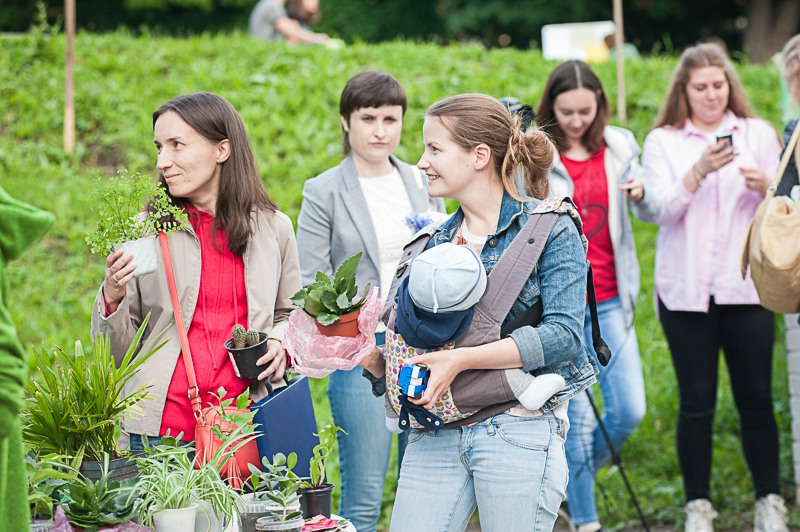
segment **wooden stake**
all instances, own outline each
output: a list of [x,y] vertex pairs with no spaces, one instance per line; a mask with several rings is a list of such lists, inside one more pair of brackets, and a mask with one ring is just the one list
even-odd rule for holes
[[64,118],[64,151],[67,153],[74,153],[75,147],[75,118],[74,95],[74,39],[76,28],[76,11],[75,0],[65,0],[64,4],[65,10],[66,47],[65,70],[65,92],[64,101],[65,105]]
[[623,51],[624,41],[624,30],[622,4],[622,0],[613,0],[613,15],[615,26],[615,34],[614,38],[615,42],[617,77],[617,111],[619,122],[624,125],[627,121],[626,104],[625,76],[624,71],[624,55]]

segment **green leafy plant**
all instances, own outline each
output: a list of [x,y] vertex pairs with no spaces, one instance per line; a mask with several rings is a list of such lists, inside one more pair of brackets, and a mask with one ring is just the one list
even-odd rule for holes
[[44,348],[33,350],[32,363],[41,375],[32,381],[32,391],[27,394],[21,416],[24,440],[30,448],[41,454],[54,454],[72,457],[82,454],[86,460],[102,461],[107,452],[119,457],[117,442],[119,435],[119,422],[123,416],[139,412],[138,403],[147,396],[145,385],[123,394],[124,387],[147,359],[162,347],[163,343],[149,349],[145,346],[138,350],[149,319],[149,314],[143,321],[132,342],[119,364],[115,363],[108,338],[100,334],[92,339],[93,358],[87,357],[79,339],[75,341],[74,353],[69,354],[56,346],[49,352]]
[[109,454],[104,454],[102,475],[99,480],[93,481],[80,475],[69,481],[68,504],[64,509],[66,517],[72,525],[83,528],[88,532],[97,531],[101,527],[122,523],[130,521],[134,514],[134,505],[136,498],[136,491],[133,486],[122,487],[119,482],[109,480]]
[[[85,239],[93,254],[107,254],[119,244],[155,234],[162,231],[168,234],[185,226],[188,222],[188,218],[181,208],[172,203],[165,188],[151,177],[140,173],[130,174],[121,171],[117,175],[97,180],[92,208],[100,216],[95,229],[86,235]],[[146,203],[150,209],[144,210]]]
[[366,285],[360,298],[355,300],[358,290],[356,283],[356,272],[362,253],[358,252],[344,261],[332,277],[322,272],[317,272],[314,283],[309,286],[298,291],[291,299],[293,303],[313,317],[322,325],[329,325],[337,321],[340,316],[353,312],[361,308],[365,301],[370,288],[370,283]]
[[29,451],[25,457],[25,462],[28,490],[28,497],[31,520],[51,520],[53,516],[54,505],[61,497],[57,494],[68,486],[69,482],[77,478],[78,470],[82,456],[78,455],[68,464],[64,463],[61,456],[55,454],[39,455],[33,451]]
[[281,521],[291,520],[303,514],[299,511],[291,511],[290,507],[299,501],[298,490],[301,484],[301,479],[292,470],[297,462],[297,453],[291,453],[287,456],[282,453],[276,453],[271,463],[265,456],[262,460],[263,470],[259,470],[251,464],[250,469],[252,474],[250,482],[255,494],[255,500],[270,500],[280,505],[281,509],[271,513],[275,518]]
[[318,488],[324,486],[326,476],[325,463],[333,450],[333,446],[336,441],[336,434],[340,431],[346,435],[347,433],[344,429],[332,424],[328,424],[321,429],[317,435],[320,441],[313,449],[313,454],[309,461],[310,467],[310,481],[301,483],[303,488]]

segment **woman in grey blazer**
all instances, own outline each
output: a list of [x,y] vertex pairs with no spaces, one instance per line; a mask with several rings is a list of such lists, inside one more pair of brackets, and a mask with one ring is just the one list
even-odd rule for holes
[[[403,117],[406,110],[406,98],[403,88],[393,76],[382,72],[364,71],[350,79],[341,94],[339,111],[344,133],[344,161],[305,183],[301,208],[297,224],[297,236],[303,286],[311,285],[318,270],[331,275],[343,261],[359,251],[364,252],[357,273],[357,284],[380,286],[381,297],[385,298],[405,244],[414,233],[404,220],[413,213],[445,212],[442,200],[429,198],[427,191],[427,178],[414,167],[402,162],[392,155],[401,138]],[[383,488],[390,455],[391,434],[385,427],[384,399],[372,396],[370,383],[361,376],[361,367],[350,371],[337,371],[329,376],[328,395],[334,422],[349,434],[338,437],[341,481],[340,515],[349,518],[359,532],[375,531],[381,508]],[[379,344],[383,344],[384,328],[381,323],[376,334]],[[406,442],[399,439],[399,462]]]

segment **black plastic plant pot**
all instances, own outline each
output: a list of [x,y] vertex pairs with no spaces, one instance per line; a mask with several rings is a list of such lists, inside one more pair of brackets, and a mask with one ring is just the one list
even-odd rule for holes
[[265,369],[255,363],[267,352],[267,346],[268,334],[259,331],[260,341],[257,345],[240,348],[233,347],[233,339],[228,339],[225,343],[225,347],[231,358],[236,374],[241,378],[255,378]]
[[[109,481],[118,481],[138,476],[138,469],[134,456],[130,457],[123,457],[109,460],[109,465],[108,469],[109,475]],[[84,460],[79,469],[80,473],[86,478],[95,482],[102,478],[103,462]]]
[[330,484],[325,484],[320,487],[312,488],[303,488],[299,490],[301,510],[303,514],[304,520],[320,514],[327,518],[331,518],[331,501],[334,485]]

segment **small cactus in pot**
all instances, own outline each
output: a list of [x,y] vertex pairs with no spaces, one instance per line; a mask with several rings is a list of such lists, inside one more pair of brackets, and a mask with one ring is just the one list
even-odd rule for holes
[[256,364],[258,359],[266,353],[268,336],[266,333],[252,329],[246,330],[241,324],[237,324],[232,328],[231,337],[225,344],[237,375],[244,378],[255,378],[261,373],[262,369]]

